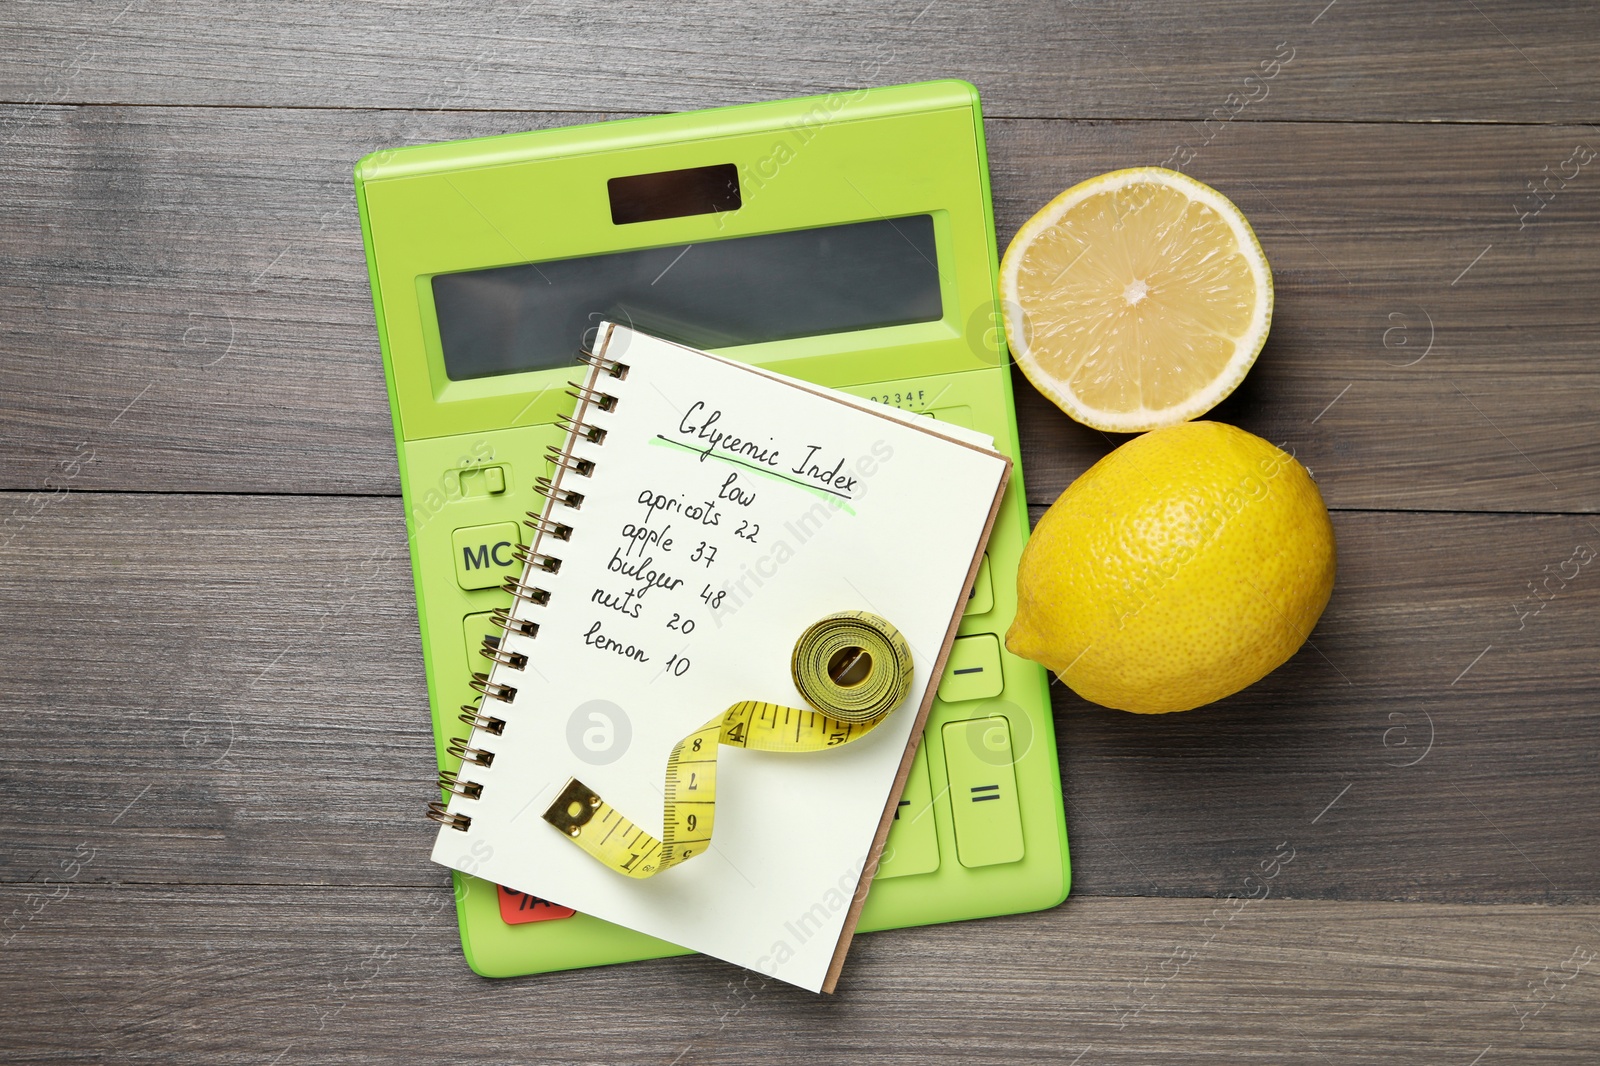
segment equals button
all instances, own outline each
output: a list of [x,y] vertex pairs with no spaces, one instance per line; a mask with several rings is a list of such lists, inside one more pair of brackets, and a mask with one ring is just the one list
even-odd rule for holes
[[[951,811],[957,856],[962,867],[974,868],[1014,862],[1025,857],[1021,813],[1019,809],[1016,772],[1008,721],[1004,716],[996,715],[946,724],[942,728],[943,751],[952,802]],[[957,802],[964,793],[969,802]]]

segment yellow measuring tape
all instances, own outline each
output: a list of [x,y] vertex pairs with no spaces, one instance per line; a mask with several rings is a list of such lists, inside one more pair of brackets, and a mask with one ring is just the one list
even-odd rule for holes
[[810,709],[753,701],[739,701],[676,743],[667,760],[662,838],[644,831],[574,777],[542,816],[608,868],[633,878],[648,878],[705,851],[711,839],[715,814],[717,745],[776,752],[813,752],[846,744],[871,732],[905,697],[911,686],[912,658],[907,642],[891,624],[874,614],[855,611],[830,614],[807,629],[795,644],[791,665],[794,682]]

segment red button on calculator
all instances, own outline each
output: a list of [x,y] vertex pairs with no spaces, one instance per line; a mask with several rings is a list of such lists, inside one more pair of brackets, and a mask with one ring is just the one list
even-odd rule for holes
[[497,885],[500,913],[503,921],[508,924],[521,924],[566,918],[576,913],[573,909],[557,905],[538,897]]

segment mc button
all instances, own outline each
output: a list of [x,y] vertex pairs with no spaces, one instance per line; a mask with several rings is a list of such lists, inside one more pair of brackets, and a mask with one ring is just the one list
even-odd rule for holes
[[483,589],[501,584],[505,576],[515,573],[515,561],[512,554],[517,545],[517,527],[515,523],[508,522],[489,525],[461,528],[454,531],[452,541],[455,568],[458,584],[464,589]]

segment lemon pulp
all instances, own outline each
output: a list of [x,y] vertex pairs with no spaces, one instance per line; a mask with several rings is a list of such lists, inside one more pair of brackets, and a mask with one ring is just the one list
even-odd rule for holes
[[1239,210],[1216,190],[1174,171],[1139,167],[1103,175],[1068,189],[1029,220],[1014,238],[1002,262],[1000,283],[1008,342],[1022,370],[1040,391],[1078,421],[1109,431],[1137,432],[1185,421],[1205,413],[1233,391],[1253,363],[1268,334],[1273,298],[1270,270],[1255,235]]

